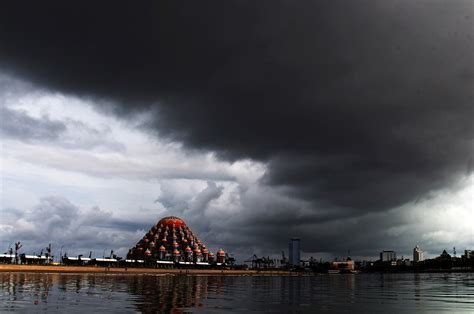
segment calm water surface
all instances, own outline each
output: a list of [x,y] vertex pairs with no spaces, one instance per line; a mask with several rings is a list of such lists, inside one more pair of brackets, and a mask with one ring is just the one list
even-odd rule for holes
[[0,312],[69,312],[111,312],[115,313],[194,312],[210,313],[225,312],[294,312],[298,313],[331,312],[337,313],[346,312],[378,313],[407,312],[474,312],[474,274],[368,274],[346,275],[323,275],[308,277],[198,276],[70,274],[0,273]]

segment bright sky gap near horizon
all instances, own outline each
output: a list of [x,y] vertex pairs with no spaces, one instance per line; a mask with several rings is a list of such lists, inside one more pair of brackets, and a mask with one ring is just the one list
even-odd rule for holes
[[276,256],[287,249],[290,237],[302,238],[303,257],[330,259],[345,256],[349,250],[355,258],[376,258],[381,250],[395,250],[398,256],[409,256],[417,243],[432,257],[443,251],[474,249],[474,36],[474,4],[470,1],[397,1],[389,2],[302,1],[299,6],[285,1],[270,4],[231,0],[225,4],[185,6],[147,3],[132,8],[121,5],[79,5],[70,11],[67,4],[34,4],[36,9],[25,12],[19,3],[0,7],[0,134],[1,156],[0,251],[6,251],[13,242],[22,241],[28,253],[38,252],[49,243],[72,254],[86,254],[92,249],[97,257],[112,249],[122,257],[153,224],[165,215],[180,216],[213,249],[223,247],[242,261],[254,254]]

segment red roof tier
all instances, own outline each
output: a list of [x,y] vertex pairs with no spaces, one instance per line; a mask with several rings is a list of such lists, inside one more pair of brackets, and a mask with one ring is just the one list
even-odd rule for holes
[[173,216],[167,216],[169,217],[162,218],[159,222],[159,224],[163,224],[165,226],[172,227],[173,225],[176,227],[186,226],[185,222],[181,219],[177,217]]

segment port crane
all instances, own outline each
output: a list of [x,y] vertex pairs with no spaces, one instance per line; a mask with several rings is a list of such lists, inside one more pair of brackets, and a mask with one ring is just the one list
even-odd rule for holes
[[252,259],[247,260],[243,261],[247,263],[252,263],[252,268],[259,269],[264,268],[264,269],[273,267],[274,266],[274,262],[269,256],[267,257],[263,257],[259,258],[255,253],[252,257]]

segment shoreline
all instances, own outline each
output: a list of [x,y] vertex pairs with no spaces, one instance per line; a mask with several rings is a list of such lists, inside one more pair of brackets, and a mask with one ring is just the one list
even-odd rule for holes
[[[221,269],[202,269],[168,268],[134,268],[114,267],[84,266],[48,265],[28,265],[0,264],[0,273],[14,272],[21,273],[36,273],[81,274],[132,274],[136,275],[145,274],[170,275],[209,275],[250,276],[309,276],[322,275],[325,273],[316,273],[294,272],[283,270],[243,270]],[[383,273],[473,273],[474,270],[468,269],[459,270],[441,269],[427,269],[425,270],[417,270],[403,271],[359,272],[368,274]],[[331,275],[340,275],[338,274],[328,274]]]
[[190,275],[235,275],[280,276],[298,276],[298,274],[287,271],[269,270],[240,270],[218,269],[174,269],[152,268],[133,268],[113,267],[79,266],[67,266],[45,265],[21,265],[5,264],[0,266],[0,273],[12,272],[63,273],[74,273],[97,274],[137,274]]

